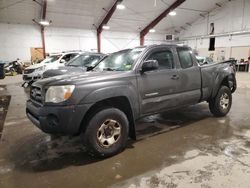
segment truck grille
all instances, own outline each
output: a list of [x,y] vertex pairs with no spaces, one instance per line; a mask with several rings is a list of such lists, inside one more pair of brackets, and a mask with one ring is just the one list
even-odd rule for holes
[[31,80],[33,78],[31,77],[26,76],[28,75],[23,75],[23,80],[28,81],[26,80]]
[[35,101],[41,104],[42,104],[42,92],[41,88],[36,86],[32,86],[30,92],[30,96],[31,100]]
[[24,74],[29,74],[33,72],[34,72],[35,69],[26,69],[25,71],[24,69]]

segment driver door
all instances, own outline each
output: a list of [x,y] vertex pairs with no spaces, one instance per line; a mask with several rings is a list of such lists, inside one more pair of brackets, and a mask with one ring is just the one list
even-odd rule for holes
[[141,106],[141,110],[142,114],[147,114],[162,111],[169,108],[176,106],[177,98],[176,93],[176,89],[179,82],[179,76],[175,66],[174,55],[171,49],[167,48],[161,48],[152,50],[147,56],[144,61],[149,60],[158,60],[159,67],[157,70],[145,72],[140,75],[138,79],[138,85],[142,102]]

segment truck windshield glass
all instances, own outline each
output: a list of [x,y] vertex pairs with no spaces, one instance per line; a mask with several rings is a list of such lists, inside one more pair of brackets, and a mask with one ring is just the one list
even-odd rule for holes
[[100,62],[94,69],[94,71],[128,71],[132,69],[132,66],[136,61],[144,49],[145,48],[136,48],[134,49],[130,49],[121,51],[111,54]]
[[81,55],[77,56],[66,64],[66,66],[83,67],[94,67],[99,61],[101,57],[102,56],[94,55],[88,55],[84,54],[86,55]]
[[52,63],[58,60],[61,56],[62,55],[53,55],[55,56],[51,56],[45,59],[44,62],[45,63]]

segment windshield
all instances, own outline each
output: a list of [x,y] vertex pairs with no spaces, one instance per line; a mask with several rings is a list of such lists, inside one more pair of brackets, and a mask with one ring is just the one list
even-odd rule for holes
[[61,56],[62,55],[52,55],[54,56],[50,56],[41,62],[42,63],[52,63],[58,60]]
[[83,55],[79,55],[77,56],[66,64],[66,66],[85,67],[93,67],[98,63],[102,56],[98,55],[94,55],[84,54]]
[[136,48],[134,49],[130,49],[117,52],[110,55],[101,61],[94,69],[96,71],[104,71],[102,70],[111,71],[128,71],[132,69],[132,66],[136,61],[141,53],[144,49],[145,48]]

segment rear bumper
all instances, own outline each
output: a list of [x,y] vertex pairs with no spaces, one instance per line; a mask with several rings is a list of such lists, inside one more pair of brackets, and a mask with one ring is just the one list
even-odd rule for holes
[[38,106],[30,101],[29,99],[27,102],[26,112],[27,116],[33,124],[35,124],[38,128],[47,133],[55,134],[70,135],[78,134],[80,130],[81,125],[83,118],[90,106],[90,104],[79,105],[65,106]]

